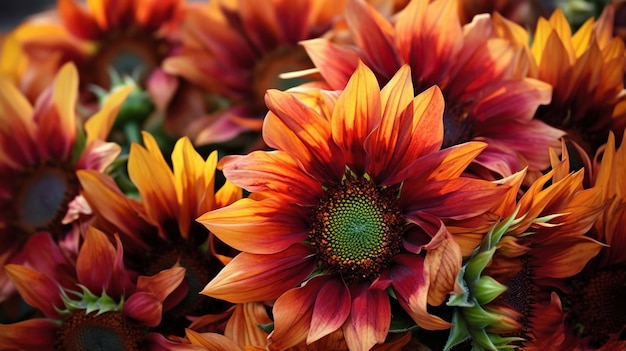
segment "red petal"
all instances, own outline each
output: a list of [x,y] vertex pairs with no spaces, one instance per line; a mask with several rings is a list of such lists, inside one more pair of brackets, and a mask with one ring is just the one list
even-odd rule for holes
[[389,330],[391,319],[391,310],[389,298],[386,290],[371,289],[364,281],[351,286],[352,302],[350,315],[343,328],[344,336],[349,349],[363,351],[370,350],[373,346],[384,342],[387,336]]
[[321,288],[327,280],[329,276],[321,276],[310,280],[300,287],[291,289],[280,296],[276,301],[273,308],[274,321],[275,321],[273,332],[268,337],[268,341],[270,349],[275,350],[284,350],[301,343],[306,339],[311,327],[311,320],[315,303]]
[[146,326],[155,327],[160,324],[162,317],[162,312],[163,308],[161,303],[156,296],[149,292],[137,292],[131,296],[124,304],[122,313],[127,317],[135,320]]
[[391,77],[398,69],[401,65],[398,53],[395,44],[395,30],[388,20],[379,13],[370,5],[363,1],[348,1],[345,10],[346,21],[352,33],[357,46],[364,51],[364,62],[376,72],[387,78]]
[[420,327],[429,330],[440,330],[449,328],[450,324],[439,317],[432,315],[427,312],[427,298],[429,287],[429,277],[424,268],[424,257],[416,255],[400,255],[395,258],[397,265],[392,266],[391,275],[393,280],[392,285],[397,296],[399,302]]
[[319,69],[321,74],[329,85],[336,90],[344,89],[347,83],[358,64],[359,56],[357,52],[351,49],[334,44],[326,39],[318,38],[301,42],[315,66]]
[[69,29],[75,36],[87,40],[95,40],[102,32],[98,24],[92,15],[80,5],[73,0],[58,0],[57,4],[60,15],[63,20],[65,27]]
[[316,298],[306,342],[309,344],[337,330],[343,325],[350,313],[351,305],[351,301],[350,292],[341,278],[329,279],[320,289]]
[[296,244],[276,254],[264,255],[251,254],[244,252],[236,256],[200,293],[235,303],[273,300],[279,297],[286,291],[300,284],[313,270],[317,264],[317,258],[309,245],[301,244]]

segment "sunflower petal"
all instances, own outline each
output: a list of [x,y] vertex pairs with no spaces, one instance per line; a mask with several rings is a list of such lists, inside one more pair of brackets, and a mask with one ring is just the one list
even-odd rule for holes
[[363,351],[370,350],[373,346],[384,342],[389,330],[391,319],[391,310],[389,298],[386,290],[371,289],[364,281],[351,286],[352,300],[350,315],[343,327],[344,336],[349,349],[352,350]]
[[[200,216],[197,220],[228,245],[238,250],[258,254],[271,254],[279,252],[295,243],[305,240],[308,234],[308,228],[303,219],[306,218],[300,207],[295,206],[268,199],[259,201],[246,198],[236,202],[229,206],[212,211]],[[249,237],[257,233],[253,240]]]
[[285,292],[301,283],[314,269],[317,262],[310,246],[306,245],[296,244],[279,253],[268,255],[257,255],[244,252],[239,254],[201,291],[202,294],[236,303],[272,300],[277,298]]

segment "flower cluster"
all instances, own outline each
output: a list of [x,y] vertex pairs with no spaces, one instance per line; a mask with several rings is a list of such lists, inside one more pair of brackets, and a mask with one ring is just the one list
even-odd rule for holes
[[626,8],[619,2],[563,1],[549,8],[549,1],[385,0],[213,0],[205,3],[181,0],[58,0],[55,9],[32,15],[0,38],[0,350],[148,350],[288,351],[293,350],[447,350],[626,350],[626,49],[620,15]]

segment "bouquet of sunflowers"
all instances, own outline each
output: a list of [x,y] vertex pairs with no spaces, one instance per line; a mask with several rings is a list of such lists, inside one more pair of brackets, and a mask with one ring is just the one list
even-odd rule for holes
[[626,2],[610,1],[369,0],[103,0],[58,0],[52,9],[31,16],[1,36],[0,59],[0,350],[147,350],[278,351],[297,350],[564,350],[626,351],[626,93],[624,86],[626,67]]

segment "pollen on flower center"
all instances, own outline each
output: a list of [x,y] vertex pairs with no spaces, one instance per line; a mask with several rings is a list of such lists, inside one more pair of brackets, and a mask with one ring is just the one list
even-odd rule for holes
[[118,351],[137,351],[142,350],[142,334],[141,330],[126,319],[118,312],[107,312],[99,314],[92,312],[86,315],[85,310],[79,310],[71,313],[63,319],[62,326],[57,332],[57,339],[54,346],[54,350],[59,351],[78,351],[91,350],[95,351],[99,350]]
[[619,332],[626,323],[626,302],[623,297],[623,293],[626,288],[626,267],[618,266],[596,272],[587,279],[577,280],[572,294],[567,299],[570,306],[568,322],[581,336],[589,337],[593,347],[600,347],[608,340],[611,334]]
[[364,178],[354,179],[348,178],[342,185],[329,189],[326,197],[322,199],[314,214],[312,228],[309,235],[311,244],[317,247],[322,264],[324,268],[340,274],[347,280],[370,278],[375,278],[387,265],[392,257],[399,253],[401,245],[401,237],[406,220],[397,204],[397,189],[378,187]]
[[60,222],[67,212],[67,206],[72,199],[78,194],[78,183],[74,174],[57,167],[49,167],[45,166],[38,169],[27,176],[17,191],[16,202],[14,209],[16,212],[14,218],[16,226],[29,233],[41,230],[48,230],[53,231],[56,227],[61,225]]

